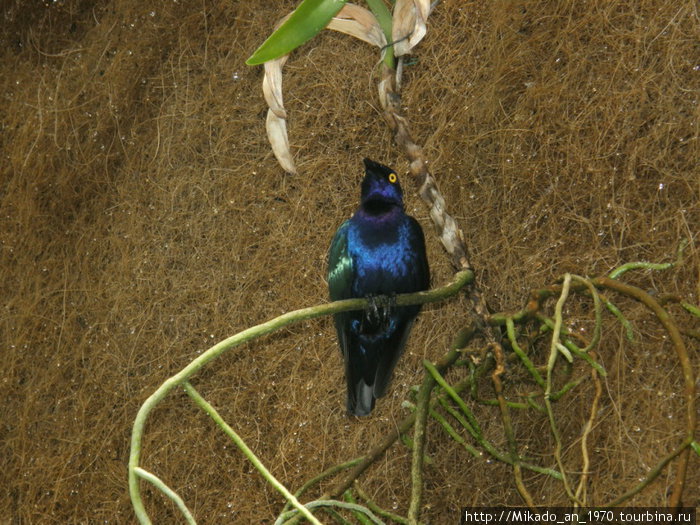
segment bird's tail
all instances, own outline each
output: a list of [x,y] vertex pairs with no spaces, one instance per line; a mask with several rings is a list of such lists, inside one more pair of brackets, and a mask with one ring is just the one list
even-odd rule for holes
[[376,399],[385,396],[392,378],[394,369],[405,347],[410,329],[417,312],[409,311],[410,317],[396,324],[395,328],[390,334],[382,333],[369,335],[361,334],[356,344],[351,347],[350,354],[346,360],[347,402],[348,412],[357,416],[368,416],[374,407]]
[[353,385],[348,377],[347,400],[347,408],[348,412],[357,416],[366,416],[370,414],[375,404],[374,390],[373,386],[369,385],[360,377]]

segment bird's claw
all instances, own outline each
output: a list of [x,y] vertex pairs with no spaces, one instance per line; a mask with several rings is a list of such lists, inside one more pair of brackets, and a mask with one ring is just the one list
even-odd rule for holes
[[368,302],[365,317],[373,326],[379,323],[381,315],[380,312],[380,296],[373,295],[369,295],[366,298]]
[[368,301],[367,316],[368,320],[374,324],[377,324],[385,328],[390,324],[392,313],[396,305],[396,293],[392,293],[387,295],[371,295],[367,296]]

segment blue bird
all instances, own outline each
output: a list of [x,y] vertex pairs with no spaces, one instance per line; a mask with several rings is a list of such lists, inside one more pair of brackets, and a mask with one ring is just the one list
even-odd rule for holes
[[361,185],[361,203],[354,215],[340,226],[332,240],[329,252],[328,282],[331,300],[366,297],[371,299],[370,307],[363,311],[355,311],[336,314],[334,319],[340,346],[344,358],[347,387],[347,411],[357,416],[369,415],[375,404],[376,399],[386,394],[395,366],[404,349],[412,325],[421,308],[421,305],[396,307],[395,301],[381,301],[376,296],[382,295],[392,297],[396,294],[428,290],[430,277],[423,232],[418,222],[404,212],[403,193],[395,172],[388,167],[364,158],[365,176]]

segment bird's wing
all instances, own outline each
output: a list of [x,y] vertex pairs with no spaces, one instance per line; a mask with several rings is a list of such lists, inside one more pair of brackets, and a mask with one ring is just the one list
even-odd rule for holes
[[[350,225],[348,220],[340,226],[332,240],[329,251],[328,272],[328,282],[331,301],[346,299],[352,297],[352,287],[354,274],[353,261],[348,249],[347,232]],[[349,340],[351,336],[349,329],[350,322],[348,313],[341,313],[334,316],[339,342],[343,353],[347,360]]]
[[408,224],[411,238],[412,250],[415,255],[415,271],[413,275],[415,290],[418,291],[427,290],[430,285],[430,271],[426,253],[424,233],[418,221],[408,215]]
[[328,264],[328,280],[330,297],[332,301],[350,298],[351,296],[354,273],[352,256],[349,253],[347,239],[347,231],[349,227],[349,221],[346,221],[340,226],[332,240],[329,251]]
[[[359,312],[346,312],[333,315],[339,343],[344,358],[347,389],[347,408],[349,412],[359,416],[368,415],[374,406],[374,400],[372,393],[371,381],[365,378],[368,373],[364,355],[360,348],[359,335],[357,329],[353,330],[353,321],[358,323],[363,314]],[[330,299],[334,301],[353,297],[352,292],[355,268],[353,260],[348,248],[347,233],[350,221],[346,221],[337,231],[331,243],[329,252],[328,279]]]

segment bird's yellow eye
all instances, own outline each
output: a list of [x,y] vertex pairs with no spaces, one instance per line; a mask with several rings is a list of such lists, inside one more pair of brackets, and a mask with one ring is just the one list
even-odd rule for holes
[[388,175],[388,179],[391,184],[392,182],[392,184],[397,182],[397,177],[395,173],[391,173]]

